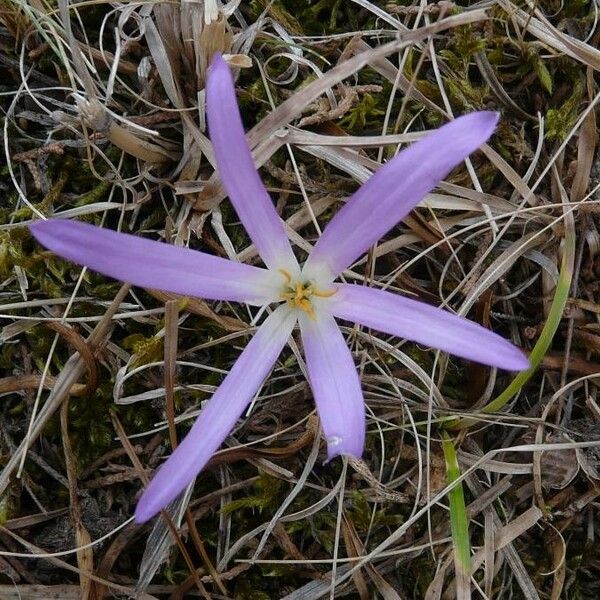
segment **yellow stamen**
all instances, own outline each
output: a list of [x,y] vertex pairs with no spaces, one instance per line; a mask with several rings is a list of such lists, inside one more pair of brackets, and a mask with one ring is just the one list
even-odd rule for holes
[[336,289],[332,289],[334,290],[325,291],[313,290],[312,295],[323,298],[327,298],[331,297],[336,294],[338,290]]
[[303,299],[299,306],[302,310],[308,314],[311,319],[316,319],[316,316],[314,308],[309,300],[305,299]]
[[278,273],[279,271],[283,276],[285,278],[286,282],[288,285],[291,284],[292,280],[292,277],[288,270],[282,269],[278,269]]
[[304,282],[297,279],[294,283],[291,273],[284,269],[277,269],[285,279],[285,285],[279,298],[287,303],[291,307],[299,309],[307,313],[311,319],[315,319],[316,315],[314,307],[310,299],[313,296],[323,298],[328,298],[334,295],[337,291],[336,289],[322,291],[315,287],[312,282]]

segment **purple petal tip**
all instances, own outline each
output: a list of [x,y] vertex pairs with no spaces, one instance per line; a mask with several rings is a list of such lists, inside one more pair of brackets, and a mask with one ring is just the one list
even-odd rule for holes
[[28,228],[33,237],[41,244],[47,247],[48,235],[54,238],[53,233],[56,229],[58,223],[59,227],[62,222],[58,219],[48,219],[46,220],[38,220],[33,222],[28,225]]
[[[494,359],[490,360],[489,358],[485,361],[481,361],[481,363],[508,371],[515,372],[524,371],[532,367],[528,357],[521,349],[499,336],[495,336],[498,343],[490,345],[497,353]],[[479,363],[477,358],[469,357]]]
[[333,436],[326,439],[327,447],[327,460],[325,464],[338,456],[350,456],[357,459],[361,459],[364,449],[364,436],[358,436],[354,439],[342,439],[341,437]]
[[224,67],[228,69],[229,68],[221,53],[217,52],[213,54],[210,64],[210,68],[213,69],[219,69]]
[[507,364],[506,369],[512,371],[523,371],[528,370],[531,366],[530,360],[522,351],[515,347],[515,352],[514,361],[510,361],[510,364]]
[[150,506],[147,498],[144,493],[141,498],[136,507],[134,516],[134,520],[136,524],[141,525],[145,523],[158,513],[160,510],[160,508],[156,509]]
[[491,136],[497,125],[500,118],[500,113],[492,111],[480,111],[478,112],[471,113],[463,117],[472,121],[472,126],[481,130],[483,134],[488,137]]
[[46,223],[47,225],[47,220],[38,220],[31,222],[28,226],[29,230],[35,235],[36,232],[43,228]]

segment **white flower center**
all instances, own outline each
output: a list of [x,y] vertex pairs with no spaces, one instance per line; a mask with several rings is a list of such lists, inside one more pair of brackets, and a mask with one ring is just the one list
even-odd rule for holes
[[280,295],[280,299],[286,302],[290,307],[302,310],[308,314],[311,318],[315,319],[315,309],[310,299],[314,297],[323,298],[328,298],[334,295],[337,291],[336,289],[324,291],[318,289],[313,281],[307,281],[299,279],[294,280],[291,274],[286,269],[277,269],[283,277],[285,281]]

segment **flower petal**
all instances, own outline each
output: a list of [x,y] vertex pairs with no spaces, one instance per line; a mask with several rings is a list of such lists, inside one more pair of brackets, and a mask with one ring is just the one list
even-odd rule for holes
[[364,400],[357,371],[353,359],[342,334],[333,317],[324,310],[317,310],[314,319],[302,311],[299,316],[299,321],[310,383],[328,447],[329,460],[338,455],[349,455],[360,458],[363,453],[366,427]]
[[376,172],[346,203],[330,222],[315,246],[304,268],[305,274],[331,280],[345,269],[403,218],[455,167],[490,137],[498,120],[498,114],[491,112],[475,112],[452,121],[405,149]]
[[430,305],[381,290],[350,284],[336,285],[338,291],[331,299],[331,310],[335,316],[390,334],[430,346],[473,361],[513,371],[520,371],[529,368],[529,361],[521,350],[498,335],[471,321]]
[[271,314],[261,326],[233,366],[213,396],[202,410],[191,430],[154,477],[140,499],[136,508],[135,518],[138,523],[143,523],[152,517],[169,503],[196,477],[232,430],[236,422],[264,381],[288,339],[296,322],[296,317],[287,306],[282,305]]
[[233,79],[229,67],[219,53],[214,55],[209,69],[206,89],[207,99],[206,103],[210,137],[222,182],[237,213],[261,257],[269,268],[275,269],[282,268],[296,274],[299,270],[284,228],[283,222],[277,213],[271,199],[259,177],[247,143],[236,99]]
[[259,305],[276,300],[279,294],[280,279],[268,271],[189,249],[179,247],[105,229],[79,222],[62,219],[43,220],[30,224],[30,231],[39,243],[64,258],[116,279],[143,287],[209,299],[230,300]]

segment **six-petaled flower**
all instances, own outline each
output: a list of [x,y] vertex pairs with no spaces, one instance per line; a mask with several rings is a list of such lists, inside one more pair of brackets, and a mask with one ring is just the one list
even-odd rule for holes
[[221,179],[238,215],[267,268],[259,268],[184,248],[180,248],[67,220],[38,221],[30,229],[39,242],[62,257],[109,276],[144,287],[204,298],[241,302],[261,306],[280,303],[262,323],[196,421],[187,436],[153,478],[137,505],[136,521],[145,522],[163,508],[191,482],[223,442],[267,376],[298,323],[311,386],[328,449],[329,458],[339,455],[361,456],[365,439],[365,408],[360,382],[352,357],[334,317],[342,319],[455,354],[471,360],[510,370],[523,370],[530,365],[520,349],[477,324],[437,308],[386,291],[353,284],[335,283],[336,278],[412,209],[447,174],[490,137],[497,122],[497,113],[479,112],[460,117],[414,143],[377,171],[345,204],[329,222],[303,266],[299,264],[286,235],[284,225],[258,175],[246,141],[236,101],[232,76],[221,55],[212,60],[207,83],[207,110],[209,130]]

